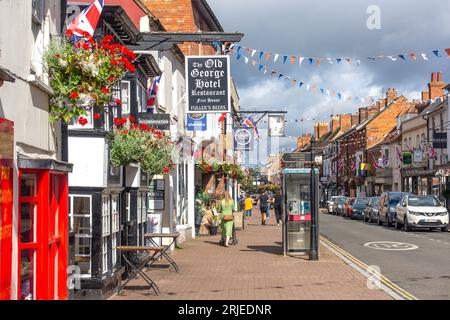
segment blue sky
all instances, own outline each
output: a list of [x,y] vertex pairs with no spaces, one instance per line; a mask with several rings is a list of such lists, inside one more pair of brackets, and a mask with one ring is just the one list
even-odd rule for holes
[[[369,61],[366,57],[383,54],[385,55],[427,51],[450,47],[450,2],[445,0],[412,1],[400,0],[371,1],[363,0],[314,0],[282,0],[276,1],[254,0],[207,0],[226,31],[238,31],[246,34],[240,45],[275,53],[300,56],[329,57],[361,57],[361,65],[337,64],[322,63],[320,67],[308,65],[305,61],[302,66],[278,63],[264,61],[265,64],[278,71],[306,83],[316,84],[320,87],[341,92],[355,96],[380,96],[384,89],[395,87],[402,94],[412,99],[420,99],[420,91],[426,88],[432,71],[442,71],[444,80],[450,81],[449,58],[431,58],[427,63],[422,60],[408,62],[384,60],[377,62]],[[355,112],[361,104],[340,101],[293,87],[288,81],[276,80],[239,60],[232,59],[232,72],[238,87],[242,108],[246,110],[261,109],[288,110],[288,119],[314,119],[327,120],[331,114]],[[377,5],[381,11],[381,30],[371,30],[367,29],[367,8],[371,5]],[[288,123],[287,134],[292,136],[312,131],[314,121],[304,122],[300,125],[293,121]],[[295,146],[295,140],[284,139],[282,145],[289,147]]]

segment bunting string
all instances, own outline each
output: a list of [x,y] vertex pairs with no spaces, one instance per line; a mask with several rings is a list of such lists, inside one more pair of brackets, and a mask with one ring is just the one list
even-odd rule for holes
[[429,50],[425,51],[412,51],[398,54],[384,55],[375,55],[363,58],[359,57],[316,57],[275,53],[249,47],[237,46],[234,44],[230,44],[218,42],[213,43],[220,46],[224,54],[236,52],[238,54],[246,52],[248,56],[261,62],[268,61],[278,62],[283,64],[300,65],[315,65],[319,66],[323,64],[329,64],[334,65],[346,64],[359,66],[364,61],[370,61],[374,62],[386,60],[395,62],[428,61],[432,58],[450,58],[450,48]]
[[373,103],[377,100],[373,97],[361,97],[349,95],[343,93],[335,90],[326,89],[322,88],[315,84],[309,84],[298,80],[288,75],[283,74],[269,67],[264,64],[258,62],[240,53],[238,53],[234,56],[237,61],[243,61],[246,65],[250,65],[254,67],[258,66],[258,71],[262,72],[266,75],[270,75],[270,76],[279,80],[284,79],[290,82],[292,86],[300,89],[304,87],[307,92],[320,93],[324,96],[329,96],[341,101],[349,101],[365,103]]

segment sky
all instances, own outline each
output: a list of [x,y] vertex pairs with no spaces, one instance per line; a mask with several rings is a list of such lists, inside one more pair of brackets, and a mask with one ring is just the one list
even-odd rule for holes
[[[387,88],[394,87],[409,99],[419,99],[421,90],[425,90],[433,71],[442,71],[444,81],[450,82],[450,60],[429,55],[429,61],[391,61],[387,59],[375,62],[366,58],[378,55],[394,55],[413,52],[417,53],[450,47],[450,0],[409,1],[405,0],[338,0],[280,0],[276,1],[258,0],[207,0],[226,32],[241,32],[245,34],[239,46],[285,55],[321,57],[359,57],[361,65],[342,63],[338,65],[322,62],[320,66],[307,64],[283,64],[280,57],[278,62],[262,60],[265,65],[283,74],[288,75],[302,82],[354,96],[365,97],[369,96],[380,97]],[[281,80],[259,71],[257,67],[245,64],[244,59],[236,60],[235,53],[232,58],[232,74],[235,80],[241,100],[241,110],[287,110],[287,136],[295,136],[312,132],[315,121],[328,121],[331,114],[352,113],[364,105],[353,102],[342,102],[336,99],[295,87],[289,81]],[[367,11],[370,5],[376,5],[380,10],[380,29],[370,30],[366,24],[371,15]],[[285,138],[281,143],[284,148],[294,148],[297,140]],[[294,119],[304,119],[296,123]],[[255,55],[255,61],[260,59]]]

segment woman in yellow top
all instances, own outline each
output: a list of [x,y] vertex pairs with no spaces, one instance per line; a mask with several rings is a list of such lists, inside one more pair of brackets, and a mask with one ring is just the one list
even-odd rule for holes
[[246,198],[244,202],[244,207],[245,215],[246,219],[250,219],[252,215],[253,203],[253,201],[250,195],[251,194],[247,194]]
[[227,248],[230,238],[232,237],[233,227],[233,218],[234,218],[233,214],[234,202],[229,193],[225,192],[223,201],[221,199],[219,210],[221,213],[222,217],[221,221],[221,225],[222,239],[225,240],[224,244]]

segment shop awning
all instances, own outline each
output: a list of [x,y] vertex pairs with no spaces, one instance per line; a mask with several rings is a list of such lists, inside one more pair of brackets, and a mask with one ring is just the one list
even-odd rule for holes
[[19,155],[18,158],[18,167],[21,169],[28,169],[47,170],[71,173],[73,169],[73,164],[61,161],[48,158],[49,159],[37,159],[29,158]]

